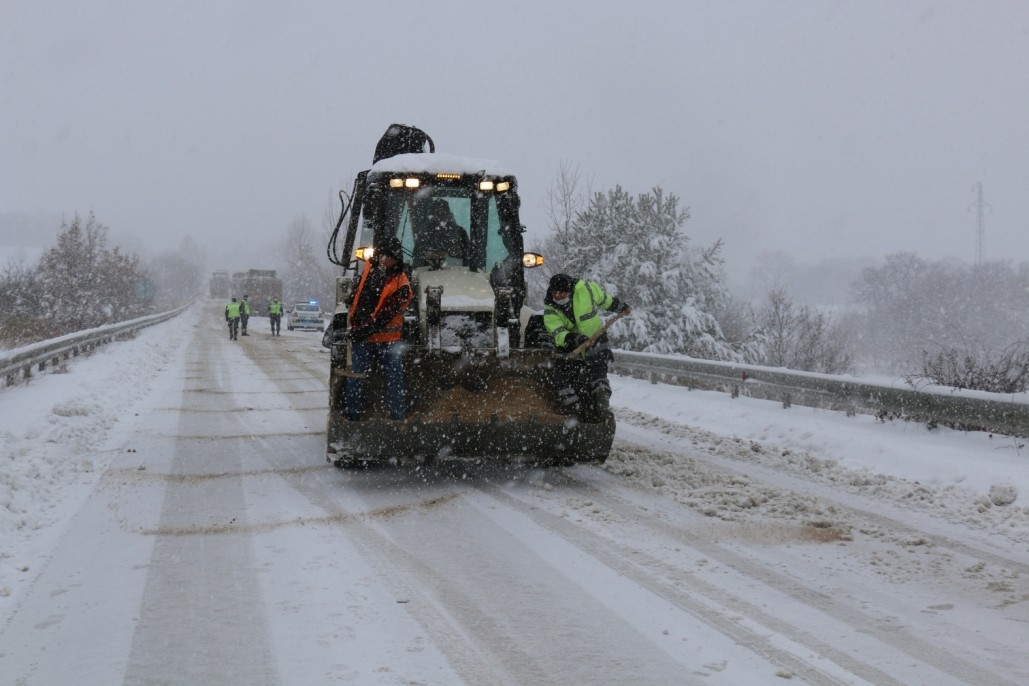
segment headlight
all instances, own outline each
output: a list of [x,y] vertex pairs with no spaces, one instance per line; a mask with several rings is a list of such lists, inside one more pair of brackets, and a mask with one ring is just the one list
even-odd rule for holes
[[543,265],[544,261],[544,257],[540,254],[529,252],[524,252],[522,258],[522,263],[525,268],[534,268]]

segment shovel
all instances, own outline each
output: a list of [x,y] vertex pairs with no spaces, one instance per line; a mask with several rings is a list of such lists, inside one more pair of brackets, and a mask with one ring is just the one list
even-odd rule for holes
[[352,371],[352,343],[348,338],[346,346],[346,355],[345,368],[337,373],[344,377],[360,379],[368,377],[368,373],[361,373]]

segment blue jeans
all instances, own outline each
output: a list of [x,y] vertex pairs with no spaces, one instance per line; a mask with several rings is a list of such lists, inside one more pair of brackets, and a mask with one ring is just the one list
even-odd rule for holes
[[[356,373],[368,373],[373,359],[377,360],[385,376],[387,393],[387,405],[390,418],[396,420],[404,419],[406,412],[406,389],[403,365],[403,346],[402,342],[380,343],[361,342],[351,342],[352,371]],[[363,413],[363,396],[365,379],[351,377],[347,379],[345,396],[346,402],[346,415],[348,420],[360,420]]]

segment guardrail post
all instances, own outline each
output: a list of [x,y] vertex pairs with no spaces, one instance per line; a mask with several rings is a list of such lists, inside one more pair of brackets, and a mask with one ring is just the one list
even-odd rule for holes
[[732,384],[730,394],[732,398],[738,398],[739,396],[739,386],[736,384]]
[[790,393],[784,393],[782,397],[782,403],[784,409],[789,409],[791,406],[791,401],[792,401]]

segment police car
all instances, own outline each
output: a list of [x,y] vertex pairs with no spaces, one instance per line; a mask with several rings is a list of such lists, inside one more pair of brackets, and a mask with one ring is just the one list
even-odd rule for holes
[[324,331],[325,326],[323,318],[323,314],[317,301],[308,301],[310,302],[297,303],[293,305],[287,313],[287,328],[290,332],[296,329],[302,329]]

